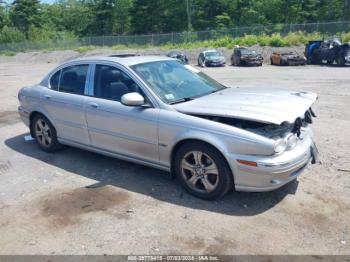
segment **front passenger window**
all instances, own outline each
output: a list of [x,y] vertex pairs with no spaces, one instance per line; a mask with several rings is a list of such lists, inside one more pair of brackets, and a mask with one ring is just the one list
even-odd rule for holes
[[59,86],[59,91],[74,94],[83,95],[84,93],[86,78],[89,65],[73,65],[75,66],[70,66],[63,69],[62,70]]
[[94,80],[94,96],[98,98],[102,98],[116,101],[120,102],[123,95],[127,93],[134,92],[138,92],[142,94],[141,90],[135,82],[126,74],[122,71],[114,67],[106,65],[96,65],[95,75]]

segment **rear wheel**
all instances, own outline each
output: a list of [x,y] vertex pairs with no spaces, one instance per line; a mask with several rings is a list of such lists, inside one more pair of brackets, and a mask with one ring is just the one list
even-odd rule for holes
[[191,142],[193,143],[188,143],[182,146],[178,151],[175,158],[175,172],[177,177],[186,190],[193,195],[205,199],[216,199],[225,195],[233,186],[233,179],[231,171],[226,161],[220,153],[219,151],[209,145],[197,142]]
[[63,146],[58,142],[57,138],[57,134],[55,129],[48,119],[44,116],[40,114],[35,116],[32,122],[31,127],[31,133],[34,134],[34,138],[35,138],[38,145],[43,151],[50,152],[54,152],[60,149]]

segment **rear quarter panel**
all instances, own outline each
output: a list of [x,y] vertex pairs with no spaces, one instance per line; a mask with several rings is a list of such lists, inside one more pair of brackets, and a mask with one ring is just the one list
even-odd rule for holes
[[35,85],[33,86],[25,87],[20,90],[20,95],[21,97],[20,104],[25,111],[29,112],[29,116],[31,116],[34,112],[38,112],[44,115],[49,119],[52,124],[55,124],[53,120],[45,109],[42,105],[42,93],[43,89],[47,89],[47,87],[44,87],[40,85]]

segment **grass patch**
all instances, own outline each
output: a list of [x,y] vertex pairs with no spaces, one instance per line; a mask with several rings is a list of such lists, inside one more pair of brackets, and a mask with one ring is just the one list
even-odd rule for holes
[[11,57],[16,55],[16,52],[12,51],[2,51],[4,52],[0,52],[0,55],[5,56],[7,56]]
[[89,45],[87,46],[81,46],[74,49],[73,50],[80,53],[85,53],[89,51],[91,51],[102,47]]

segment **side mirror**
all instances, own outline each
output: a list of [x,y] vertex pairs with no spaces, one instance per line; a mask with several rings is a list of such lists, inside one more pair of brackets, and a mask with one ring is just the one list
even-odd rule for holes
[[136,92],[131,92],[133,93],[128,93],[123,95],[121,98],[121,102],[123,105],[130,106],[140,106],[144,105],[145,101],[143,96]]

